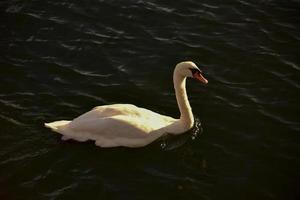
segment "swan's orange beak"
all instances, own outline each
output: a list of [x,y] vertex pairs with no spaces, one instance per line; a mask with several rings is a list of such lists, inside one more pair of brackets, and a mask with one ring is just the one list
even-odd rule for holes
[[195,73],[194,72],[193,76],[195,79],[203,83],[203,84],[207,84],[208,82],[208,80],[204,78],[202,74],[199,72]]

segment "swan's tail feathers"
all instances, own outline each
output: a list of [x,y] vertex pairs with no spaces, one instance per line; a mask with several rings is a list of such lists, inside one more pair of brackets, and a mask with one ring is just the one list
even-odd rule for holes
[[49,123],[44,123],[45,127],[52,129],[53,131],[57,131],[58,129],[63,127],[69,124],[71,121],[63,120],[59,121],[57,121]]

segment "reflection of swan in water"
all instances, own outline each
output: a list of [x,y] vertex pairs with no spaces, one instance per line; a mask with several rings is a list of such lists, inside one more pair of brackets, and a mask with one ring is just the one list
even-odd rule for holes
[[96,145],[102,147],[114,147],[118,146],[139,147],[147,145],[167,133],[177,135],[185,132],[191,129],[194,124],[194,119],[187,95],[186,90],[186,77],[191,77],[196,79],[205,84],[208,82],[202,75],[201,70],[192,62],[182,62],[177,64],[173,75],[173,79],[177,102],[181,114],[180,119],[176,119],[156,113],[146,109],[127,104],[119,104],[100,106],[96,107],[92,110],[76,118],[72,121],[57,121],[49,123],[45,123],[45,126],[50,128],[54,131],[63,135],[63,140],[72,139],[79,141],[95,140]]

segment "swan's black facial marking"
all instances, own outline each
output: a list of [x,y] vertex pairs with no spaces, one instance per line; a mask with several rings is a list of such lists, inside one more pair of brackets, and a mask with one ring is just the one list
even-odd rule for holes
[[203,76],[202,71],[200,69],[194,68],[189,68],[191,71],[193,78],[205,84],[209,83],[208,82]]
[[202,71],[199,69],[193,68],[189,68],[194,76],[197,72],[198,73],[202,74]]

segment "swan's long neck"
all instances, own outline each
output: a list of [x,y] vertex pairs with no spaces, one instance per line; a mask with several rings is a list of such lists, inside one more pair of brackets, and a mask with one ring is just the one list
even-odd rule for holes
[[194,119],[191,107],[189,103],[186,91],[186,77],[185,77],[181,75],[175,70],[173,75],[173,79],[176,96],[177,101],[181,115],[180,118],[180,122],[186,130],[192,127],[194,123]]

